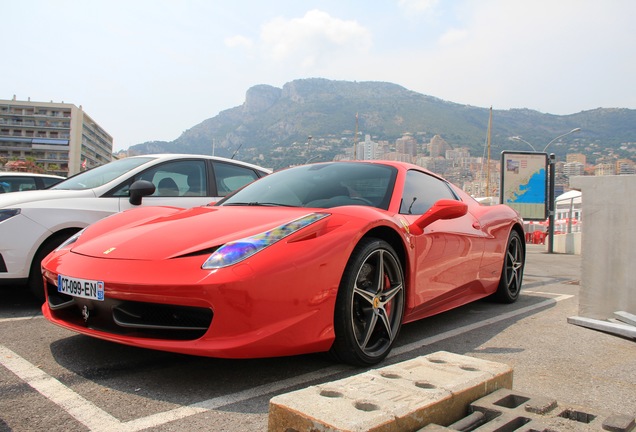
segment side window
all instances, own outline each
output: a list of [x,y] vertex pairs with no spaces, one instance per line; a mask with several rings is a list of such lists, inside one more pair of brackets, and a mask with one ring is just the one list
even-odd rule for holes
[[450,188],[445,182],[434,177],[418,171],[411,170],[408,171],[402,196],[402,200],[400,210],[400,214],[424,214],[437,201],[441,199],[452,199],[456,200],[457,198]]
[[185,161],[169,162],[150,169],[142,174],[142,178],[149,180],[156,186],[156,190],[153,196],[174,197],[187,195],[192,196],[205,196],[207,192],[206,188],[205,165],[204,161],[198,161],[191,160]]
[[208,191],[206,169],[205,163],[203,161],[194,163],[194,161],[189,164],[189,168],[186,173],[187,177],[186,181],[187,183],[187,189],[183,192],[182,196],[212,196]]
[[129,196],[129,186],[136,180],[146,180],[152,182],[156,188],[155,192],[152,196],[170,197],[189,196],[210,196],[208,193],[205,161],[199,160],[184,160],[180,161],[168,162],[148,169],[137,175],[115,190],[112,194],[114,196]]
[[214,173],[217,190],[217,196],[225,196],[232,192],[257,179],[258,175],[251,169],[236,165],[220,162],[214,162]]
[[60,182],[61,180],[61,179],[45,177],[43,177],[42,180],[45,188],[47,188],[56,184]]
[[37,186],[34,178],[26,178],[21,180],[19,188],[20,191],[37,190]]
[[7,192],[24,191],[37,189],[36,183],[34,179],[30,177],[18,176],[12,177],[5,177],[1,180],[6,186],[4,188],[6,193]]

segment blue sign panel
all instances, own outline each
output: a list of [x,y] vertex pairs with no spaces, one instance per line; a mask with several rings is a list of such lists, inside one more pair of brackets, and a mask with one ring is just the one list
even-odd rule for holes
[[548,215],[548,153],[528,152],[512,152],[502,151],[501,169],[500,202],[517,210],[525,220],[545,220]]

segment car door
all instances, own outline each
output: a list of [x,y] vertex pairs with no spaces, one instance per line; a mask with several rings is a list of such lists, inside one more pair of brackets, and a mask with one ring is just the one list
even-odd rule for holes
[[155,186],[155,192],[151,195],[143,198],[141,206],[161,206],[166,205],[186,208],[204,205],[218,200],[229,193],[258,178],[259,174],[251,168],[235,164],[205,159],[193,159],[170,161],[154,166],[136,175],[116,191],[113,195],[120,197],[120,211],[135,207],[128,200],[129,195],[128,189],[133,182],[139,180],[146,180],[152,182]]
[[[452,297],[461,295],[468,289],[472,288],[478,273],[484,246],[484,239],[476,220],[471,214],[467,214],[459,218],[447,220],[438,220],[425,228],[423,234],[414,236],[416,255],[412,306],[419,305],[424,309],[442,301],[449,301]],[[447,182],[421,171],[409,170],[406,177],[400,212],[411,224],[437,201],[441,199],[460,200]]]
[[[129,202],[129,188],[132,183],[138,180],[145,180],[154,184],[156,190],[152,195],[144,197],[141,206],[174,206],[186,208],[207,204],[212,201],[214,196],[208,183],[209,171],[207,160],[194,158],[169,161],[151,167],[137,174],[122,185],[113,195],[119,197],[120,211],[136,207]],[[198,193],[190,192],[192,182],[198,182]]]
[[216,190],[217,197],[219,199],[259,178],[260,174],[247,167],[220,161],[215,161],[212,163],[213,167],[213,186]]

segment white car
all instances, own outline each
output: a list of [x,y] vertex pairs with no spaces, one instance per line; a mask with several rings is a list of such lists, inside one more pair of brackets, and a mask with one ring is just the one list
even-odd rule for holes
[[0,194],[19,191],[36,190],[46,189],[65,179],[64,177],[55,175],[6,171],[8,172],[0,172]]
[[121,159],[81,173],[61,182],[46,190],[8,193],[0,195],[0,285],[27,285],[36,296],[43,298],[43,284],[40,267],[42,259],[69,237],[90,224],[112,214],[141,205],[147,206],[164,205],[183,207],[194,207],[215,201],[250,182],[272,172],[258,166],[230,159],[201,155],[166,154],[135,156]]

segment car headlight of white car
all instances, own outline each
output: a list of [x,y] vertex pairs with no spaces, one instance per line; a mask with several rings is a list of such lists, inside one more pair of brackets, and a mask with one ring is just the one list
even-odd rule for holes
[[19,214],[20,214],[21,210],[18,208],[11,208],[7,209],[0,209],[0,222],[11,218]]
[[85,230],[85,228],[76,233],[70,237],[56,248],[55,251],[57,251],[69,246],[70,245],[76,242],[77,240]]

